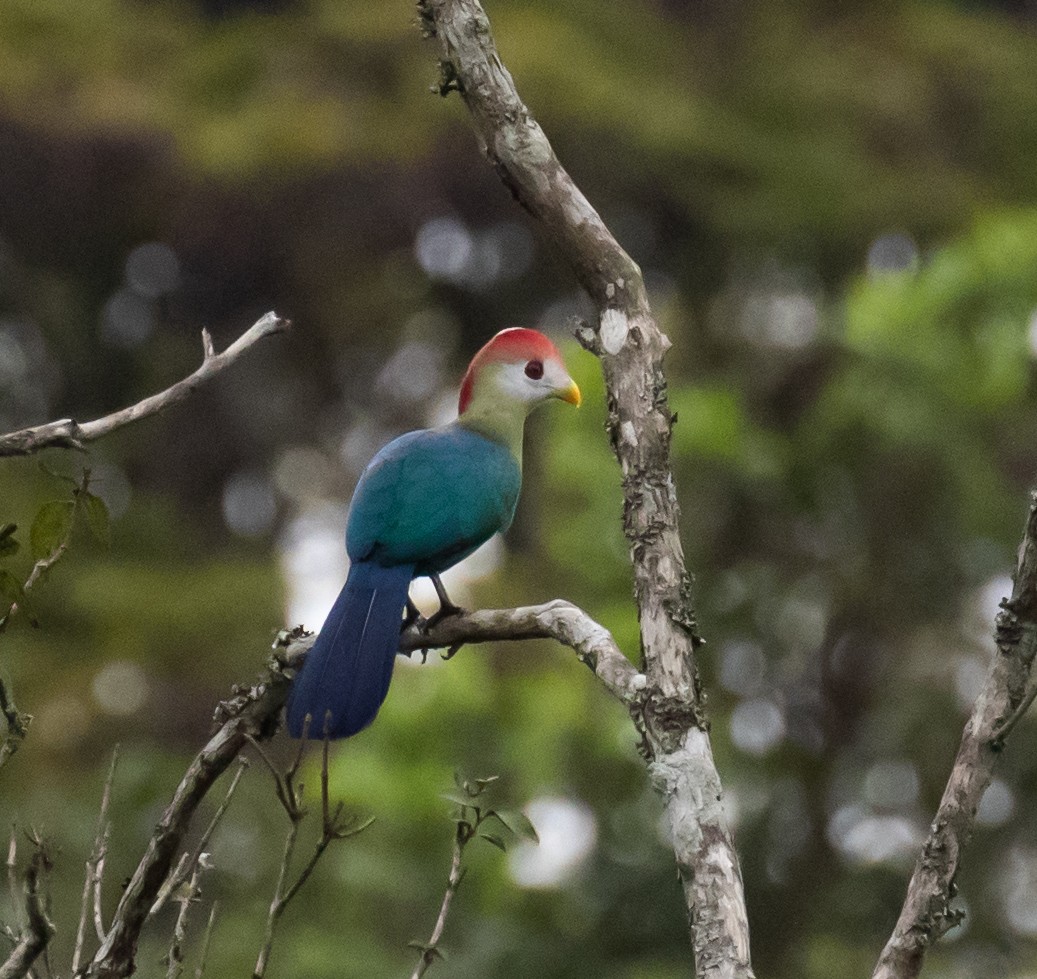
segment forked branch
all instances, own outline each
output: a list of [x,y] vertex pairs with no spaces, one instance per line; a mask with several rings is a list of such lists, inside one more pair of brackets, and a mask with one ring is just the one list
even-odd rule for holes
[[202,332],[203,361],[200,367],[190,375],[165,390],[138,403],[98,419],[80,424],[73,419],[64,419],[0,435],[0,457],[28,455],[49,447],[82,449],[85,443],[95,440],[129,424],[155,414],[186,399],[201,385],[231,365],[248,349],[265,337],[285,331],[290,327],[290,322],[271,312],[266,314],[222,353],[216,353],[211,337],[206,329]]

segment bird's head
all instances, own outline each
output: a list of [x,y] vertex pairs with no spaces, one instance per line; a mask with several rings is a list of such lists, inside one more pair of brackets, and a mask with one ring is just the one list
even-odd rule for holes
[[498,333],[479,350],[471,362],[462,382],[459,400],[459,414],[463,415],[476,404],[520,405],[526,411],[551,398],[556,398],[577,406],[582,402],[579,389],[567,372],[558,349],[550,339],[538,331],[525,328],[509,328]]

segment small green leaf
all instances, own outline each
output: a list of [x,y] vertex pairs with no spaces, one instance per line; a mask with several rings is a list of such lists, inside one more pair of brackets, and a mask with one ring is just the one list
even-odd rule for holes
[[481,838],[499,849],[503,852],[507,853],[507,846],[504,840],[499,836],[495,834],[485,833],[480,833]]
[[53,501],[45,504],[37,513],[30,528],[30,542],[34,559],[38,561],[51,555],[68,538],[71,528],[74,509],[74,504],[70,501]]
[[468,795],[463,795],[459,793],[449,792],[440,794],[440,798],[464,807],[473,807],[473,797]]
[[539,844],[539,838],[535,828],[526,815],[520,810],[502,810],[491,813],[496,819],[517,837],[528,839],[535,843]]
[[8,607],[15,604],[24,604],[26,597],[22,583],[8,571],[0,571],[0,596],[3,600],[2,604]]
[[17,529],[17,525],[13,523],[8,523],[0,526],[0,557],[6,557],[15,554],[18,550],[20,546],[19,542],[12,536]]
[[431,958],[438,958],[445,961],[446,957],[445,953],[440,950],[437,946],[415,940],[408,942],[408,947],[419,951]]
[[109,511],[102,498],[88,492],[83,492],[79,498],[88,527],[93,537],[100,543],[106,546],[110,546],[111,536]]

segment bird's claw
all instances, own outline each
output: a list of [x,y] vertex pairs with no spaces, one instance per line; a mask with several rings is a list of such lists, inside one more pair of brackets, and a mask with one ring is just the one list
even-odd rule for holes
[[441,653],[442,660],[446,661],[451,659],[463,647],[463,643],[459,642],[450,646],[445,652]]
[[467,614],[467,610],[459,606],[451,604],[441,604],[439,610],[432,615],[422,620],[418,627],[419,632],[424,635],[428,635],[435,626],[448,617]]

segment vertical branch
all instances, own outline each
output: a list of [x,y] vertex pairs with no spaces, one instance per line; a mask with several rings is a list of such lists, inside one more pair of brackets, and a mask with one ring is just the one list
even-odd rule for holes
[[640,269],[624,251],[560,163],[544,133],[522,101],[496,49],[488,18],[478,0],[417,0],[424,34],[439,41],[444,82],[439,91],[457,90],[467,105],[482,151],[517,201],[533,216],[564,257],[599,309],[597,327],[580,331],[579,340],[600,358],[607,389],[609,437],[623,476],[625,532],[630,549],[648,685],[634,720],[642,730],[654,784],[663,796],[686,901],[698,977],[751,977],[747,924],[739,863],[721,805],[721,788],[703,715],[696,665],[696,648],[701,644],[691,600],[691,579],[685,565],[679,532],[679,511],[669,460],[671,425],[662,360],[670,344],[652,316]]
[[77,972],[80,967],[85,942],[86,926],[93,897],[95,928],[99,941],[103,942],[105,936],[101,914],[101,882],[111,827],[107,819],[115,773],[118,761],[119,745],[113,751],[108,774],[103,789],[93,848],[86,865],[80,913],[72,962],[72,973]]
[[200,947],[198,961],[194,972],[195,979],[202,979],[204,973],[215,919],[218,907],[218,902],[214,901],[210,911]]

